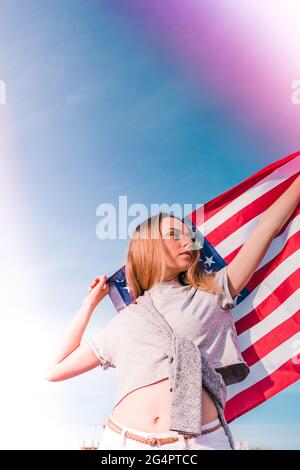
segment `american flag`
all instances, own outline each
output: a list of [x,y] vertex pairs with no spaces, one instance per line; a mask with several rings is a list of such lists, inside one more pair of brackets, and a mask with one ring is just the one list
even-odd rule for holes
[[[297,381],[300,377],[300,235],[300,207],[299,205],[279,233],[272,241],[258,268],[237,298],[232,313],[243,358],[250,368],[250,373],[242,382],[227,386],[227,401],[225,409],[225,416],[228,423],[259,405]],[[227,191],[201,206],[186,217],[196,232],[200,233],[201,243],[201,254],[200,263],[208,268],[206,272],[217,271],[233,260],[255,227],[262,213],[272,205],[291,184],[300,172],[300,151],[269,165]],[[107,280],[110,284],[110,296],[117,312],[132,302],[129,289],[126,283],[123,266]]]

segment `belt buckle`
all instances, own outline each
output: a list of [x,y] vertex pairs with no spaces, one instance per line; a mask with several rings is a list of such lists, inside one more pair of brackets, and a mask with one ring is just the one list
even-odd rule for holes
[[159,440],[158,438],[151,438],[150,441],[150,445],[153,446],[157,445]]

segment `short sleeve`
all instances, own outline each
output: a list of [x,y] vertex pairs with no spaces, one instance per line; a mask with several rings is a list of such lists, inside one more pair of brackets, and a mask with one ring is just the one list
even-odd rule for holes
[[112,360],[112,353],[110,343],[111,343],[110,339],[112,339],[108,336],[110,333],[110,329],[109,327],[111,323],[110,321],[106,326],[101,329],[96,335],[86,337],[83,341],[84,343],[88,343],[91,347],[93,351],[97,358],[101,361],[101,365],[104,370],[109,369],[107,368],[115,367]]
[[228,280],[227,265],[225,265],[225,266],[215,273],[215,282],[222,288],[224,292],[223,294],[219,294],[217,295],[218,299],[217,301],[220,307],[224,310],[228,310],[234,308],[236,305],[237,297],[239,296],[232,297],[229,288],[228,284]]

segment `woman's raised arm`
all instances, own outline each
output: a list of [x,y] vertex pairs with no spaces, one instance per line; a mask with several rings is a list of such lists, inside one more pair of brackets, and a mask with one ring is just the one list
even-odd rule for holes
[[[52,363],[48,368],[46,375],[47,380],[53,381],[71,377],[80,373],[88,370],[99,365],[100,361],[95,359],[94,355],[90,353],[90,348],[85,345],[80,345],[82,337],[90,320],[91,316],[97,305],[109,292],[109,287],[106,276],[102,274],[101,278],[96,278],[89,287],[89,294],[84,298],[80,308],[71,322],[61,341],[61,346]],[[82,361],[77,362],[77,369],[76,366],[76,361],[78,361],[80,353],[82,357]]]
[[234,259],[229,263],[227,268],[229,289],[232,297],[236,296],[245,286],[255,272],[262,260],[272,241],[277,235],[300,203],[300,174],[288,188],[261,216],[255,229],[240,250]]

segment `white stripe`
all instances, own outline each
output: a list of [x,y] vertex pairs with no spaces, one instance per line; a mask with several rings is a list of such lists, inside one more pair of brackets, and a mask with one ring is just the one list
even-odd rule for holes
[[282,234],[273,239],[265,255],[257,269],[259,269],[276,257],[283,249],[288,240],[300,230],[300,215],[299,215],[293,219],[286,228]]
[[203,233],[205,237],[209,235],[210,232],[218,227],[235,214],[243,209],[258,198],[284,181],[291,176],[299,172],[300,166],[300,155],[275,170],[270,174],[255,185],[236,198],[234,200],[204,223],[204,227],[199,225],[199,230]]
[[300,249],[298,249],[275,268],[245,299],[234,307],[231,312],[235,322],[242,318],[264,301],[282,282],[299,268],[299,259]]
[[240,346],[242,351],[244,351],[249,347],[253,345],[255,349],[254,343],[259,340],[279,325],[290,318],[299,310],[300,300],[300,289],[298,289],[275,309],[272,313],[268,315],[258,323],[254,325],[249,329],[240,334],[238,338]]
[[214,247],[219,254],[224,258],[225,258],[236,249],[243,245],[248,238],[256,227],[260,219],[260,215],[252,219],[236,230]]
[[234,396],[244,390],[253,385],[274,372],[283,364],[294,356],[296,361],[300,361],[296,357],[300,352],[300,331],[272,351],[259,361],[251,366],[249,375],[241,382],[227,386],[227,401]]
[[[254,230],[258,222],[259,217],[256,217],[241,227],[226,238],[222,242],[215,246],[215,248],[220,255],[225,258],[234,251],[243,245],[250,236]],[[260,267],[264,266],[267,262],[279,253],[283,247],[285,241],[298,231],[300,230],[300,215],[291,220],[287,227],[285,228],[284,232],[272,240],[267,252],[260,265]]]

